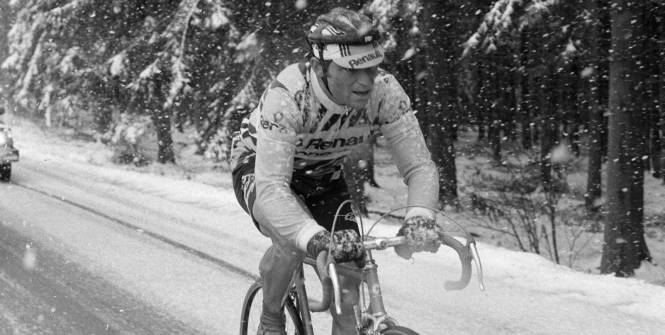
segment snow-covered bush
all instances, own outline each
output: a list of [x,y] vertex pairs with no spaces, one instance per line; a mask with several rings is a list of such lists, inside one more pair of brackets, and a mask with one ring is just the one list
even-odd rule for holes
[[230,107],[225,113],[223,117],[223,126],[217,130],[215,134],[207,144],[204,154],[206,158],[216,162],[225,161],[230,160],[232,140],[235,133],[239,130],[242,119],[254,108],[254,104],[246,101],[246,104],[240,104]]
[[115,125],[109,132],[105,134],[103,140],[109,144],[113,149],[114,153],[112,159],[115,163],[122,164],[134,164],[138,166],[146,165],[155,158],[154,147],[155,137],[156,137],[153,124],[149,116],[122,113],[119,119]]
[[500,166],[488,171],[478,168],[470,183],[472,191],[470,195],[470,205],[475,214],[480,218],[484,218],[481,225],[485,228],[509,236],[520,250],[539,254],[546,253],[558,263],[559,259],[559,246],[557,246],[557,236],[561,233],[557,228],[558,224],[557,219],[561,214],[559,202],[567,191],[565,176],[557,173],[553,173],[550,191],[545,191],[541,184],[541,166],[535,156],[525,161],[517,161],[505,162]]

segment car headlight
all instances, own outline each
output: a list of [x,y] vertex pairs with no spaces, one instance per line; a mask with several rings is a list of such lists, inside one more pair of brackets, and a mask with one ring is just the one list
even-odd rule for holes
[[4,132],[0,132],[0,145],[4,145],[8,143],[10,139],[9,135]]

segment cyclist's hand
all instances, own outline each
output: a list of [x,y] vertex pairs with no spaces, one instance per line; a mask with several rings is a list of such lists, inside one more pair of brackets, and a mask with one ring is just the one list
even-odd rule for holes
[[365,252],[360,237],[357,232],[351,229],[347,229],[345,230],[337,231],[332,234],[326,231],[322,231],[313,236],[307,244],[307,255],[314,258],[322,251],[327,251],[329,247],[331,236],[333,241],[332,256],[336,263],[351,262],[353,261],[360,264],[364,260]]
[[401,257],[409,260],[414,252],[428,251],[433,253],[439,250],[440,243],[438,232],[439,228],[436,224],[435,220],[421,216],[415,216],[405,220],[402,226],[396,236],[405,236],[406,240],[406,243],[395,247],[396,253]]

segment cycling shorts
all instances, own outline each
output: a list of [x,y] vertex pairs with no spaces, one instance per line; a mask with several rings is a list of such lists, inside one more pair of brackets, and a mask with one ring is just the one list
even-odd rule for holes
[[[292,191],[303,200],[307,208],[319,225],[330,231],[338,208],[343,202],[350,199],[347,185],[344,178],[313,178],[293,173],[290,186]],[[252,214],[252,207],[256,198],[256,192],[254,180],[254,172],[255,160],[253,154],[238,164],[232,173],[234,191],[238,202],[245,211],[251,216],[256,227],[260,230],[260,226]],[[346,203],[340,210],[335,225],[335,230],[352,229],[359,233],[358,225],[355,220],[350,203]]]

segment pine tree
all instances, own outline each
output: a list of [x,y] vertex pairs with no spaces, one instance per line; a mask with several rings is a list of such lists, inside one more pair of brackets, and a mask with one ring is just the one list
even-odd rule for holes
[[611,4],[612,32],[612,39],[610,69],[609,122],[609,146],[607,180],[607,209],[608,213],[605,224],[603,253],[601,261],[601,273],[614,273],[618,276],[630,276],[634,274],[634,270],[640,267],[642,261],[651,259],[644,237],[643,218],[644,194],[644,153],[646,124],[649,120],[645,116],[643,89],[646,77],[643,54],[645,39],[644,11],[648,8],[645,3],[631,1],[613,0]]
[[585,196],[585,204],[586,208],[589,213],[597,213],[600,208],[599,204],[602,194],[601,183],[602,175],[602,161],[604,154],[603,149],[604,121],[601,94],[602,89],[601,82],[602,72],[603,66],[602,61],[604,54],[601,41],[602,32],[607,30],[603,21],[602,17],[606,11],[605,1],[601,0],[588,0],[589,13],[591,22],[588,35],[589,45],[589,49],[587,55],[589,62],[586,69],[587,73],[581,74],[589,78],[588,94],[589,98],[588,111],[589,109],[589,162],[587,176],[587,190]]

